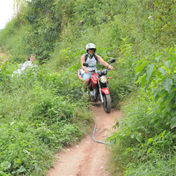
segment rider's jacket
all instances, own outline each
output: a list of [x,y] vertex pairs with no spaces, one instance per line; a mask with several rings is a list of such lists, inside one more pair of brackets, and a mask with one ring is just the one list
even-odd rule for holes
[[[86,63],[90,64],[88,65],[90,66],[86,67],[89,71],[98,70],[96,69],[97,61],[94,56],[91,58],[90,59],[88,55],[87,58]],[[86,72],[82,69],[81,70],[81,75],[84,73]]]

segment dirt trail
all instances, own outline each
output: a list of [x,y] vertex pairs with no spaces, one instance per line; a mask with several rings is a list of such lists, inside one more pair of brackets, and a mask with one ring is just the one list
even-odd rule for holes
[[[57,154],[58,160],[54,167],[55,168],[50,169],[48,173],[48,176],[110,176],[106,169],[107,155],[108,151],[106,149],[106,145],[99,143],[93,141],[92,137],[92,133],[90,133],[90,134],[83,138],[81,142],[78,144],[74,146],[67,148],[63,151]],[[105,140],[109,135],[112,130],[112,128],[115,123],[115,118],[122,120],[121,113],[122,112],[112,109],[110,114],[105,113],[101,104],[94,104],[92,108],[91,108],[94,113],[96,122],[96,126],[97,126],[95,134],[95,139],[104,142]],[[93,127],[92,130],[93,132]]]

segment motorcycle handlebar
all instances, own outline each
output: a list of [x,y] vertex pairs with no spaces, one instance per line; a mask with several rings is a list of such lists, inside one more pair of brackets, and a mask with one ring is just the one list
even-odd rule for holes
[[[94,73],[100,72],[100,70],[96,71],[97,70],[93,70],[88,72],[96,72]],[[109,71],[112,70],[108,68],[106,69],[101,71],[101,72],[105,71]]]

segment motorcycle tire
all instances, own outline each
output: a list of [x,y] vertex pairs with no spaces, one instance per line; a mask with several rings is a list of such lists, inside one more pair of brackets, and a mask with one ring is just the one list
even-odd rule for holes
[[110,113],[111,109],[111,99],[110,94],[104,94],[102,95],[103,97],[103,102],[104,100],[103,105],[104,109],[106,113]]

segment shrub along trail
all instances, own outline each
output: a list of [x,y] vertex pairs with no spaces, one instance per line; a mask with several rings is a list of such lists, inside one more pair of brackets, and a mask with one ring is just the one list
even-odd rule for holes
[[[83,138],[81,142],[74,146],[65,148],[65,150],[57,154],[58,160],[55,165],[54,168],[50,169],[48,173],[48,176],[110,176],[108,172],[106,171],[107,155],[108,151],[106,149],[106,145],[98,143],[93,141],[92,137],[93,127],[92,132]],[[95,139],[99,141],[103,141],[104,142],[105,140],[110,134],[113,129],[112,128],[114,124],[115,126],[115,120],[117,117],[118,121],[122,119],[121,112],[116,110],[112,109],[110,114],[105,113],[101,104],[97,103],[99,104],[93,104],[93,107],[91,108],[94,113],[96,122],[96,126]]]

